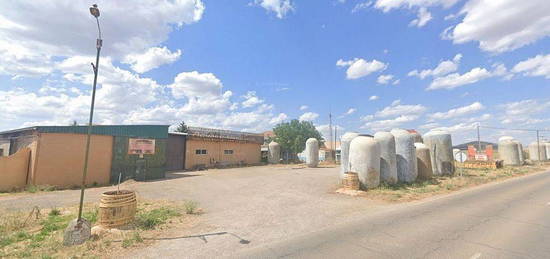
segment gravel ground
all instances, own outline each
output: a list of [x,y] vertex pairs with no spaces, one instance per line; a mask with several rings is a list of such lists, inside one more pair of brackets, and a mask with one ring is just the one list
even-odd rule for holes
[[[150,258],[167,257],[216,257],[230,255],[237,251],[302,234],[346,221],[385,205],[374,201],[333,193],[337,188],[338,168],[306,168],[294,169],[288,166],[260,166],[254,167],[213,170],[197,172],[182,172],[169,174],[167,179],[156,181],[125,184],[124,188],[135,190],[140,198],[170,200],[190,200],[197,201],[205,212],[201,217],[201,224],[190,229],[174,229],[166,234],[169,239],[157,241],[152,247],[133,251],[125,256]],[[32,194],[14,194],[0,197],[0,209],[27,209],[37,206],[43,208],[73,206],[78,203],[79,190],[67,190]],[[113,189],[113,187],[90,188],[86,193],[86,202],[97,202],[102,192]],[[204,238],[174,238],[182,236],[205,234]]]

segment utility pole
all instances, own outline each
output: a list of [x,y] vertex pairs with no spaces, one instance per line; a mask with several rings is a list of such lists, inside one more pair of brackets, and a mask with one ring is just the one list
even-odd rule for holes
[[478,123],[477,126],[477,132],[478,148],[478,152],[481,152],[481,148],[480,135],[480,123]]

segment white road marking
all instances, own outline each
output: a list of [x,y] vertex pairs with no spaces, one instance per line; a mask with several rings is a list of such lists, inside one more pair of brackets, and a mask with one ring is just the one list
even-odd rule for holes
[[481,253],[477,253],[473,255],[469,258],[472,259],[476,259],[480,258],[482,254]]

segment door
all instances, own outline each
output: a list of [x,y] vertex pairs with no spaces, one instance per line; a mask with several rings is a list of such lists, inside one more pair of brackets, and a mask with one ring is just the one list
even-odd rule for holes
[[176,170],[183,170],[185,165],[186,137],[185,135],[179,135],[169,134],[168,139],[168,143],[166,148],[167,170],[173,171]]

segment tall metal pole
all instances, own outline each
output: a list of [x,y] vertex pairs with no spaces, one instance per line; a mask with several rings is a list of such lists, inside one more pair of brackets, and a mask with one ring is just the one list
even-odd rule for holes
[[80,201],[79,208],[78,217],[78,221],[80,221],[82,217],[83,204],[85,188],[86,178],[88,167],[90,143],[93,125],[92,126],[93,121],[93,117],[95,102],[96,87],[97,81],[99,62],[100,53],[102,45],[101,32],[99,24],[98,15],[96,18],[99,33],[99,37],[96,42],[97,52],[95,66],[93,63],[91,64],[93,69],[94,75],[91,104],[90,108],[88,128],[87,131],[87,135],[83,173],[81,187]]
[[539,130],[537,130],[537,155],[538,153],[537,157],[538,155],[537,159],[539,162],[544,159],[541,158],[540,151],[540,141]]
[[478,148],[478,152],[481,152],[481,148],[480,135],[480,125],[478,122],[477,127],[477,132]]

